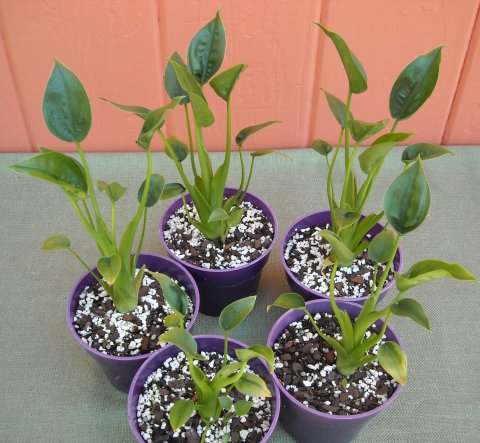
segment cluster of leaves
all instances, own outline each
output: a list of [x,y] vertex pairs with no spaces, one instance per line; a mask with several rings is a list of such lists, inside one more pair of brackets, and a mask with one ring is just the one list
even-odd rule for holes
[[[134,310],[138,303],[138,292],[143,278],[145,267],[136,274],[136,267],[144,236],[148,209],[160,201],[183,193],[184,187],[175,183],[166,184],[163,175],[152,173],[152,161],[149,143],[139,144],[147,153],[147,174],[138,192],[138,208],[134,216],[127,225],[118,245],[115,225],[116,213],[115,209],[117,201],[124,195],[126,188],[116,182],[108,183],[97,180],[97,190],[106,194],[111,204],[111,218],[109,227],[101,212],[90,172],[81,143],[86,138],[91,126],[91,114],[89,98],[82,84],[76,75],[59,61],[55,61],[54,68],[48,81],[43,101],[43,117],[50,132],[61,140],[74,143],[81,161],[56,151],[42,147],[40,154],[14,164],[9,167],[19,173],[45,180],[57,185],[63,190],[88,234],[94,239],[101,255],[96,266],[103,279],[91,270],[72,248],[69,239],[63,235],[56,235],[48,238],[41,248],[45,250],[68,250],[79,260],[112,298],[118,311],[123,312]],[[143,221],[140,239],[135,254],[133,250],[134,239],[143,217]]]
[[[412,231],[421,225],[428,213],[431,199],[429,186],[425,176],[421,158],[417,158],[387,189],[384,199],[383,209],[386,217],[393,230],[385,229],[372,240],[368,248],[369,258],[375,262],[373,283],[371,296],[365,302],[358,317],[353,321],[345,310],[339,309],[334,294],[334,277],[330,283],[330,300],[333,312],[341,328],[342,339],[331,338],[321,331],[308,310],[302,297],[295,293],[286,293],[279,296],[271,306],[303,310],[307,315],[318,334],[331,346],[335,349],[337,356],[336,364],[339,371],[346,376],[353,374],[360,366],[377,359],[387,372],[400,384],[406,384],[407,359],[404,351],[396,342],[387,341],[381,344],[376,355],[371,351],[381,340],[392,315],[408,317],[430,331],[429,321],[420,303],[414,299],[405,297],[406,292],[410,289],[436,279],[446,278],[467,281],[476,281],[476,278],[460,265],[447,263],[436,260],[423,260],[413,265],[403,274],[395,273],[395,281],[398,294],[386,307],[377,310],[377,303],[397,251],[401,236]],[[349,252],[347,247],[340,239],[332,244],[332,250],[341,263]],[[383,324],[379,332],[373,333],[367,338],[364,333],[383,317]],[[376,276],[378,267],[382,262],[387,264],[378,284],[376,284]],[[333,263],[332,277],[337,273],[338,263]]]
[[[162,131],[163,119],[160,124],[162,109],[151,110],[138,106],[128,106],[109,101],[113,105],[125,111],[133,113],[145,120],[140,138],[151,138],[153,132],[157,132],[164,144],[165,152],[174,162],[199,216],[199,220],[193,220],[186,207],[190,223],[196,227],[209,239],[224,242],[229,229],[240,223],[243,214],[240,206],[244,199],[250,184],[256,157],[272,153],[280,154],[275,151],[256,151],[251,153],[250,169],[247,176],[243,154],[243,145],[253,133],[279,122],[269,121],[242,129],[235,138],[239,151],[241,166],[241,181],[237,192],[225,200],[224,193],[230,166],[232,146],[232,128],[231,95],[240,75],[245,69],[247,65],[239,64],[225,70],[212,78],[220,68],[224,59],[226,44],[225,30],[218,12],[214,18],[195,34],[188,47],[186,65],[178,52],[174,52],[168,61],[164,77],[165,88],[172,100],[183,106],[188,132],[188,145],[176,136],[167,137]],[[209,153],[204,142],[203,129],[212,125],[215,119],[202,89],[207,83],[226,104],[227,111],[225,156],[221,165],[214,171]],[[189,155],[194,180],[189,180],[186,174],[182,163]],[[193,155],[196,150],[197,158]]]
[[[399,75],[392,88],[390,95],[390,113],[394,121],[390,131],[376,138],[371,145],[358,156],[360,169],[366,176],[362,184],[357,187],[357,179],[352,169],[360,144],[385,129],[389,122],[389,118],[371,123],[355,119],[350,111],[352,95],[367,91],[367,76],[360,62],[340,35],[327,29],[322,24],[316,23],[335,45],[347,75],[349,87],[346,103],[324,90],[329,107],[340,126],[340,135],[331,162],[327,158],[334,148],[324,140],[314,140],[311,147],[320,154],[326,157],[328,167],[327,192],[331,215],[332,229],[318,233],[331,243],[342,241],[350,253],[343,256],[342,262],[334,255],[328,263],[335,261],[344,266],[348,266],[369,245],[364,240],[365,236],[384,216],[383,212],[369,214],[363,220],[361,215],[385,159],[395,145],[408,139],[413,133],[396,132],[397,125],[402,121],[411,117],[428,99],[436,86],[441,58],[441,46],[414,59]],[[418,157],[424,160],[441,156],[452,152],[438,145],[426,143],[417,143],[409,146],[403,151],[402,160],[406,167]],[[336,199],[332,177],[342,141],[345,149],[345,174],[340,201]],[[355,143],[351,152],[350,135]]]
[[229,393],[234,389],[248,397],[270,397],[271,393],[262,378],[254,373],[246,372],[248,362],[255,358],[260,358],[266,361],[271,372],[273,372],[274,357],[273,352],[270,348],[262,345],[254,345],[248,348],[238,348],[234,350],[238,361],[227,362],[228,349],[228,338],[231,332],[239,326],[252,310],[256,300],[256,296],[250,296],[236,301],[224,308],[219,317],[219,323],[224,333],[224,355],[221,369],[210,380],[194,361],[205,361],[205,357],[198,353],[197,344],[193,336],[183,328],[183,323],[182,319],[185,314],[185,301],[179,292],[177,300],[169,300],[170,305],[175,312],[175,318],[172,317],[174,327],[165,332],[158,340],[162,343],[169,343],[176,346],[185,353],[188,361],[190,374],[195,384],[196,395],[194,399],[180,399],[175,402],[169,414],[169,420],[172,427],[175,431],[184,424],[196,410],[205,425],[205,430],[202,437],[203,442],[210,425],[220,422],[227,423],[232,416],[242,416],[248,414],[253,404],[251,401],[234,399]]

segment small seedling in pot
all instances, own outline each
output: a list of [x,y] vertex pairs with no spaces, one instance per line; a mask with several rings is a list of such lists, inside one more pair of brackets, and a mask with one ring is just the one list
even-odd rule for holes
[[[248,414],[254,402],[247,400],[237,400],[230,394],[234,389],[245,396],[254,397],[271,397],[271,393],[262,378],[256,374],[246,371],[248,362],[255,358],[260,358],[266,361],[271,372],[273,372],[274,355],[270,348],[262,345],[254,345],[248,348],[239,348],[235,350],[238,361],[228,362],[228,338],[231,332],[239,326],[252,310],[257,296],[251,296],[236,301],[224,308],[219,317],[220,326],[224,332],[224,354],[221,368],[210,380],[194,361],[203,361],[204,357],[198,353],[197,345],[193,336],[182,327],[182,316],[179,309],[175,310],[178,320],[179,326],[173,327],[159,338],[160,343],[169,343],[174,345],[184,352],[188,361],[190,375],[195,384],[196,395],[194,399],[180,399],[175,402],[169,413],[169,421],[171,426],[175,431],[183,425],[195,411],[199,414],[205,426],[201,441],[203,442],[210,426],[219,422],[226,424],[233,415],[242,416]],[[176,302],[172,300],[171,306],[181,306],[183,302]]]
[[[420,303],[414,299],[404,297],[408,290],[414,287],[436,279],[446,278],[467,281],[476,281],[476,278],[460,265],[447,263],[436,260],[423,260],[413,265],[403,274],[394,273],[398,294],[386,307],[377,310],[377,304],[381,291],[398,248],[401,237],[421,225],[428,213],[430,204],[430,192],[420,157],[416,161],[408,165],[404,172],[397,177],[387,190],[384,199],[384,213],[393,230],[385,229],[373,239],[368,248],[368,256],[377,264],[388,263],[377,285],[373,279],[372,294],[364,304],[358,317],[352,320],[345,310],[341,310],[337,305],[334,293],[334,277],[330,283],[330,301],[334,315],[340,327],[342,337],[338,339],[327,335],[321,330],[308,310],[302,297],[295,293],[287,293],[280,295],[268,309],[274,306],[290,309],[303,310],[318,334],[322,338],[336,351],[336,363],[338,371],[345,376],[351,375],[360,367],[370,362],[377,360],[390,375],[400,384],[406,384],[407,359],[404,351],[397,343],[389,341],[384,342],[379,346],[377,355],[372,353],[372,349],[381,342],[390,319],[394,315],[408,317],[430,331],[430,323]],[[340,239],[332,243],[332,248],[339,261],[349,253],[345,244]],[[367,336],[366,332],[380,319],[384,319],[383,325],[379,331]],[[332,277],[336,274],[339,265],[336,261],[333,266]]]
[[[118,243],[116,225],[116,204],[127,190],[117,182],[108,183],[97,180],[97,190],[105,194],[111,203],[111,213],[110,226],[102,214],[88,164],[81,143],[86,137],[91,127],[91,114],[89,98],[82,84],[76,75],[59,61],[55,61],[54,67],[47,85],[43,101],[43,117],[50,132],[61,140],[74,143],[80,158],[80,162],[74,158],[53,150],[41,147],[40,154],[14,164],[9,167],[19,173],[45,180],[55,184],[61,188],[88,234],[95,241],[101,256],[97,263],[98,275],[91,270],[72,247],[69,238],[63,235],[55,235],[47,239],[42,246],[42,250],[67,250],[75,256],[113,300],[117,311],[124,312],[134,310],[138,303],[138,294],[144,275],[145,265],[137,272],[137,263],[144,238],[148,209],[161,200],[182,194],[184,190],[182,185],[175,183],[166,184],[163,175],[152,173],[152,157],[149,143],[139,143],[147,155],[147,169],[146,176],[138,192],[138,207],[133,218],[129,221]],[[141,236],[134,252],[134,240],[141,222]],[[163,110],[163,115],[179,101],[174,99],[171,104]]]
[[[235,138],[239,151],[241,166],[241,178],[238,192],[225,199],[225,188],[230,167],[232,147],[232,124],[231,95],[241,73],[246,69],[246,65],[239,64],[225,70],[213,78],[220,68],[224,59],[226,43],[225,31],[219,13],[213,19],[197,32],[190,42],[187,53],[187,65],[175,51],[168,61],[164,77],[166,91],[172,99],[180,98],[180,104],[183,105],[188,134],[188,145],[175,136],[167,137],[160,127],[155,128],[163,142],[167,155],[173,160],[196,209],[199,219],[194,220],[187,207],[185,199],[184,204],[190,223],[200,230],[207,239],[224,243],[229,229],[239,224],[243,215],[242,205],[251,182],[256,157],[274,153],[287,157],[275,151],[265,150],[252,152],[249,171],[247,176],[242,148],[251,135],[278,122],[272,120],[242,129]],[[204,140],[203,129],[212,125],[215,120],[202,89],[207,83],[226,104],[226,130],[225,155],[222,163],[215,172]],[[145,120],[140,138],[149,137],[152,124],[157,118],[158,109],[151,111],[142,107],[122,105],[109,101],[115,106],[125,111],[134,113]],[[184,169],[183,162],[189,155],[194,180],[189,179]],[[197,158],[193,155],[196,150]]]
[[[328,142],[318,139],[313,141],[311,147],[325,158],[328,166],[327,185],[327,193],[331,216],[331,229],[319,231],[318,234],[330,243],[341,241],[349,253],[343,254],[341,263],[334,253],[326,263],[330,265],[335,260],[342,266],[350,266],[356,257],[368,247],[367,233],[384,217],[384,212],[370,214],[362,219],[362,213],[386,157],[395,145],[408,139],[413,134],[409,133],[395,132],[400,122],[411,117],[428,99],[436,86],[441,58],[441,46],[413,60],[399,75],[392,88],[390,95],[390,113],[394,121],[390,131],[376,138],[367,149],[358,156],[360,169],[366,176],[362,184],[357,186],[357,178],[353,170],[354,161],[361,144],[387,127],[390,119],[385,119],[374,122],[367,122],[355,119],[350,111],[353,94],[360,94],[367,90],[367,76],[360,62],[340,35],[317,23],[334,44],[347,74],[349,87],[346,103],[324,90],[325,96],[330,109],[340,126],[340,133],[335,150]],[[441,156],[452,152],[438,145],[426,143],[417,143],[406,147],[401,158],[406,167],[419,156],[424,160]],[[345,172],[340,200],[335,194],[333,175],[342,142],[344,142],[345,162]],[[332,161],[327,157],[334,149]],[[351,151],[351,137],[355,145]]]

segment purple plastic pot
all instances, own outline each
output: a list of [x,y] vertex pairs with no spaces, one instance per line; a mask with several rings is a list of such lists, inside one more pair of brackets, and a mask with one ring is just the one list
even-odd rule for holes
[[[186,262],[177,257],[174,252],[169,249],[165,241],[164,234],[168,220],[183,204],[181,199],[176,200],[167,208],[162,217],[159,226],[160,242],[170,257],[179,262],[188,269],[194,278],[198,286],[200,294],[200,312],[207,315],[218,316],[224,307],[236,300],[248,296],[257,294],[262,268],[265,266],[278,235],[278,224],[277,219],[273,211],[264,201],[250,193],[247,193],[245,199],[261,209],[273,225],[274,233],[271,244],[261,256],[251,262],[232,269],[206,269]],[[237,190],[233,188],[225,188],[225,198],[233,195]],[[186,196],[187,202],[191,202],[190,196]]]
[[[145,441],[141,435],[138,427],[137,418],[137,410],[138,398],[149,375],[160,367],[164,361],[179,354],[179,350],[176,346],[168,345],[150,356],[146,362],[139,369],[132,382],[128,395],[128,419],[130,427],[137,441],[141,443]],[[263,438],[260,443],[267,442],[272,434],[278,422],[280,411],[280,391],[271,374],[269,373],[267,365],[261,360],[257,358],[250,361],[249,366],[254,371],[265,381],[272,394],[273,403],[272,414],[273,418],[269,430]],[[224,340],[223,336],[205,335],[194,336],[198,346],[198,351],[214,352],[223,354]],[[228,354],[235,358],[235,349],[248,347],[247,345],[239,341],[232,339],[228,339]]]
[[[288,242],[298,230],[316,226],[326,225],[331,223],[331,218],[329,209],[318,212],[312,213],[297,220],[290,226],[282,238],[280,246],[281,263],[285,271],[290,288],[294,291],[302,295],[306,301],[322,299],[329,299],[329,295],[314,290],[303,284],[287,265],[284,254]],[[399,248],[394,259],[394,271],[401,272],[403,265],[403,251]],[[385,284],[378,299],[381,300],[393,286],[395,282],[393,279]],[[369,298],[365,296],[356,298],[341,298],[344,300],[362,304]],[[377,234],[385,227],[378,222],[369,232],[373,235]]]
[[[397,385],[391,397],[382,405],[368,412],[347,416],[327,414],[306,406],[294,398],[284,387],[275,374],[273,374],[274,381],[280,389],[282,400],[282,406],[280,420],[290,434],[299,442],[309,443],[313,441],[318,442],[346,442],[351,441],[369,419],[391,405],[398,396],[402,389],[401,385]],[[304,315],[303,311],[295,310],[289,310],[278,319],[272,328],[267,340],[267,345],[272,347],[277,339],[290,323],[300,320]],[[330,302],[326,300],[315,300],[307,303],[308,310],[313,315],[319,312],[326,313],[332,313]],[[349,314],[355,316],[360,313],[361,305],[343,301],[337,301],[338,306]],[[385,333],[388,340],[396,342],[403,348],[403,344],[394,330],[388,326]],[[384,321],[377,321],[376,325],[381,327]]]
[[[139,367],[150,357],[151,353],[129,357],[125,356],[115,356],[102,353],[89,346],[83,341],[74,328],[73,319],[78,306],[79,298],[85,287],[95,283],[93,276],[87,272],[77,283],[73,289],[68,299],[66,315],[68,325],[73,336],[78,343],[97,361],[107,377],[114,387],[124,392],[128,392],[132,380]],[[139,255],[138,266],[146,265],[149,270],[164,273],[177,280],[181,286],[185,287],[186,292],[192,299],[194,306],[194,311],[191,319],[187,326],[187,330],[190,330],[194,323],[198,314],[199,304],[199,296],[198,289],[192,277],[185,268],[169,258],[154,254],[150,254],[145,253]],[[97,268],[92,268],[93,272],[97,272]]]

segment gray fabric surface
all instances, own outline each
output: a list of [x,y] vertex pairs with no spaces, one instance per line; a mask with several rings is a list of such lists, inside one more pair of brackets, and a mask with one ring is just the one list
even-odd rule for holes
[[[26,156],[19,154],[2,154],[0,158],[0,205],[2,229],[0,302],[1,322],[0,396],[2,404],[0,414],[0,441],[8,443],[25,442],[104,442],[121,443],[134,441],[126,421],[126,395],[112,388],[96,364],[73,340],[65,322],[65,302],[70,289],[84,271],[74,258],[64,252],[41,252],[38,248],[47,236],[57,233],[69,235],[73,245],[87,263],[95,263],[97,256],[93,242],[87,237],[63,194],[51,185],[11,173],[5,166]],[[406,344],[409,360],[409,377],[407,387],[393,406],[370,422],[357,438],[358,442],[384,441],[477,442],[480,434],[479,343],[480,285],[441,281],[412,292],[424,306],[430,317],[433,331],[432,335],[405,319],[395,318],[392,323]],[[456,155],[425,162],[433,199],[430,216],[420,228],[402,241],[407,266],[420,259],[434,258],[461,263],[480,277],[479,197],[480,175],[480,148],[472,147],[455,148]],[[278,215],[281,235],[296,217],[327,207],[325,192],[326,167],[321,157],[309,150],[288,151],[294,162],[275,156],[259,158],[251,190],[268,201]],[[140,153],[130,154],[89,154],[89,159],[94,179],[115,180],[129,187],[129,192],[117,206],[122,223],[133,214],[133,200],[145,170],[145,157]],[[264,343],[269,330],[281,312],[266,314],[265,305],[288,288],[280,262],[277,244],[263,273],[259,294],[259,302],[249,320],[235,333],[235,337],[248,343]],[[401,170],[400,149],[390,155],[371,197],[369,209],[378,209],[386,186]],[[144,251],[160,252],[157,225],[164,204],[151,210]],[[170,160],[162,154],[154,154],[155,171],[164,173],[168,180],[177,180],[177,174]],[[217,320],[200,315],[194,329],[194,333],[218,333]],[[293,441],[280,425],[271,441],[282,443]],[[233,186],[238,184],[238,163],[235,157],[229,181]],[[220,157],[214,154],[214,161],[218,164]]]

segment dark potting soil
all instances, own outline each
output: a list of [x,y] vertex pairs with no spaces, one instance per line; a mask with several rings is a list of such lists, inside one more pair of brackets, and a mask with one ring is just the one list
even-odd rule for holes
[[[205,427],[199,415],[195,413],[188,419],[186,423],[175,432],[170,426],[168,412],[177,399],[192,399],[196,396],[194,383],[191,379],[187,361],[184,353],[180,352],[177,356],[167,359],[162,366],[149,376],[139,397],[137,408],[137,420],[140,431],[144,439],[149,443],[168,442],[176,442],[199,443]],[[272,418],[272,406],[271,399],[262,397],[246,397],[234,389],[229,394],[234,400],[247,399],[254,403],[248,414],[240,417],[234,416],[224,424],[212,425],[207,432],[206,442],[215,443],[231,442],[236,443],[241,442],[258,443],[268,431]],[[223,355],[211,352],[201,352],[207,359],[197,364],[211,380],[221,367]],[[247,367],[248,373],[252,371]],[[232,406],[231,412],[235,411]]]
[[[337,415],[353,415],[371,410],[384,403],[392,395],[397,384],[378,362],[371,362],[358,369],[355,373],[347,377],[339,373],[336,368],[336,353],[317,333],[306,316],[300,321],[291,323],[288,328],[284,330],[274,345],[275,361],[275,373],[288,392],[305,405],[325,413]],[[316,314],[314,318],[319,328],[329,336],[341,337],[340,328],[335,318],[330,314]],[[372,332],[379,332],[375,327],[366,332],[366,336],[370,336]],[[376,354],[378,350],[378,344],[373,348],[372,353]]]
[[[317,231],[330,228],[326,225],[297,230],[290,240],[288,240],[284,253],[285,260],[292,273],[305,285],[314,290],[328,295],[332,269],[332,265],[323,268],[324,260],[330,255],[331,247],[327,241],[317,235]],[[339,267],[335,277],[335,297],[351,298],[368,297],[371,293],[372,288],[375,262],[369,259],[365,249],[349,267]],[[379,264],[377,274],[377,284],[386,266]],[[390,270],[386,283],[393,278],[393,271]],[[367,233],[366,240],[372,237]]]
[[[261,209],[246,200],[241,205],[244,210],[242,221],[236,226],[231,228],[228,234],[224,246],[219,242],[207,240],[200,231],[189,223],[184,207],[179,208],[170,218],[167,223],[167,228],[164,232],[164,237],[168,247],[181,259],[191,264],[208,269],[223,269],[234,268],[250,262],[261,256],[271,244],[274,234],[273,226]],[[194,206],[190,203],[188,207],[192,218],[198,221],[198,216]]]
[[[169,314],[173,313],[164,298],[160,285],[157,280],[145,274],[139,293],[139,303],[134,311],[122,313],[116,311],[114,303],[110,297],[97,282],[91,286],[87,287],[80,296],[79,303],[74,319],[74,325],[75,329],[83,341],[94,349],[106,354],[118,356],[131,356],[149,353],[161,347],[158,343],[158,337],[164,333],[167,329],[164,324],[164,318]],[[190,321],[193,311],[193,303],[190,298],[187,315],[185,319],[186,325]]]

